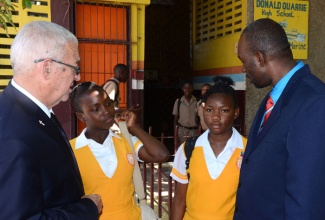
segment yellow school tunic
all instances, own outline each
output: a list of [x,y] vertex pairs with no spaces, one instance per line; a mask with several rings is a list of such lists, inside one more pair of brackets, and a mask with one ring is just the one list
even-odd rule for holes
[[[182,184],[188,184],[186,199],[186,210],[183,219],[188,220],[233,220],[237,188],[239,180],[239,173],[247,139],[241,136],[237,130],[233,128],[233,133],[222,153],[216,158],[210,146],[208,139],[209,129],[205,132],[197,139],[190,161],[189,169],[187,171],[185,163],[186,159],[183,144],[176,153],[171,176],[174,180]],[[188,179],[187,172],[190,174],[190,179]]]
[[134,165],[134,158],[126,139],[113,137],[112,138],[115,148],[118,164],[115,172],[112,178],[107,177],[103,172],[91,151],[89,145],[75,150],[76,139],[71,140],[70,142],[75,154],[80,171],[86,195],[89,194],[97,194],[101,195],[103,206],[102,212],[99,219],[102,220],[140,220],[141,218],[140,209],[135,205],[133,197],[134,187],[132,180]]
[[203,148],[198,147],[194,148],[190,163],[190,166],[188,170],[190,174],[190,178],[187,191],[186,202],[187,209],[183,219],[188,220],[194,219],[215,220],[231,220],[233,219],[237,188],[239,179],[240,166],[243,149],[236,149],[222,172],[218,178],[214,180],[210,177],[206,164],[201,162],[204,161],[204,155]]

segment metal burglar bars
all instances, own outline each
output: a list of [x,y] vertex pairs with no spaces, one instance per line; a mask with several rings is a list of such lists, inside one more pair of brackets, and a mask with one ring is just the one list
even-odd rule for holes
[[[75,8],[76,14],[75,19],[76,35],[78,39],[80,55],[81,81],[92,81],[99,85],[105,84],[103,83],[114,76],[113,69],[116,64],[121,63],[130,66],[131,55],[130,48],[131,43],[130,38],[130,6],[122,3],[114,3],[106,1],[92,0],[75,0]],[[120,108],[126,108],[127,102],[127,84],[120,84]],[[80,133],[84,127],[84,124],[78,122],[78,133]]]
[[[117,4],[113,4],[106,1],[76,1],[76,36],[78,37],[81,60],[80,64],[81,70],[81,80],[89,81],[93,81],[100,85],[113,76],[113,68],[118,63],[122,63],[128,65],[130,60],[130,34],[129,7],[121,3]],[[120,91],[121,100],[121,104],[123,108],[125,104],[126,87]]]
[[[157,209],[158,217],[161,218],[166,216],[170,219],[172,201],[174,189],[174,180],[169,176],[170,172],[173,160],[174,160],[173,154],[168,161],[161,163],[141,163],[144,184],[144,188],[147,195],[147,199],[150,200],[150,207]],[[157,137],[163,144],[165,139],[174,139],[176,136],[166,136],[162,133],[160,137]],[[152,134],[152,128],[150,125],[149,130],[149,134]],[[174,142],[174,149],[176,146],[176,142]]]
[[[169,139],[174,139],[173,146],[174,151],[170,157],[168,161],[161,163],[141,163],[142,175],[143,175],[144,187],[147,197],[150,201],[150,205],[152,208],[156,208],[159,219],[166,216],[170,219],[171,209],[175,186],[174,181],[170,176],[170,173],[174,159],[174,155],[179,145],[177,136],[178,126],[176,126],[175,132],[173,136],[165,136],[162,132],[160,137],[156,137],[163,143]],[[201,125],[199,127],[197,135],[200,135],[201,131]],[[150,125],[149,130],[149,134],[152,134],[152,128]]]

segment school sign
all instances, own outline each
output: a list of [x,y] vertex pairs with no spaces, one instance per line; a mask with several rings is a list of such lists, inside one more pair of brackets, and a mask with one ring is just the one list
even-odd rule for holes
[[309,6],[309,2],[305,1],[283,0],[269,1],[271,0],[255,0],[254,7],[254,20],[261,18],[269,18],[278,22],[284,29],[286,33],[292,49],[294,58],[297,59],[308,59],[308,20]]

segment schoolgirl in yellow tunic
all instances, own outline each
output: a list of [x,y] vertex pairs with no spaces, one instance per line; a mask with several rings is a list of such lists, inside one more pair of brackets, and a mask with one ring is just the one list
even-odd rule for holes
[[[130,147],[125,139],[121,136],[112,132],[111,129],[107,138],[102,145],[96,144],[93,140],[88,140],[85,136],[86,128],[78,137],[70,141],[72,147],[76,157],[84,185],[85,192],[93,192],[102,196],[102,201],[104,205],[100,219],[126,219],[140,219],[140,210],[134,203],[133,195],[134,189],[132,178],[134,163],[134,159]],[[110,148],[116,148],[116,156],[114,159],[113,150],[109,151]],[[100,148],[107,149],[103,151],[96,157],[97,152],[101,150]],[[137,143],[141,147],[143,143]]]
[[215,77],[216,84],[211,87],[202,98],[204,103],[203,110],[203,114],[208,130],[201,135],[197,140],[191,156],[188,171],[185,164],[186,158],[183,143],[176,153],[171,176],[176,182],[176,187],[172,207],[171,220],[177,220],[185,219],[188,220],[232,220],[234,215],[236,195],[238,185],[240,168],[246,144],[246,138],[242,137],[236,129],[232,127],[234,120],[238,117],[239,111],[237,103],[235,90],[230,86],[234,83],[229,77]]
[[[109,129],[113,125],[115,114],[113,101],[102,88],[91,82],[86,82],[76,86],[71,95],[73,106],[76,111],[76,115],[81,121],[85,122],[87,126],[78,137],[70,141],[73,150],[79,167],[84,187],[86,194],[92,192],[100,195],[103,203],[103,208],[100,216],[100,220],[141,220],[141,215],[140,210],[134,202],[133,196],[134,192],[134,186],[132,180],[133,172],[135,161],[131,149],[125,138],[120,134],[116,134]],[[159,162],[167,160],[169,155],[168,151],[162,143],[141,129],[136,123],[136,116],[133,112],[125,111],[119,118],[127,121],[126,122],[130,133],[134,135],[132,139],[134,150],[139,158],[145,161],[152,162]]]

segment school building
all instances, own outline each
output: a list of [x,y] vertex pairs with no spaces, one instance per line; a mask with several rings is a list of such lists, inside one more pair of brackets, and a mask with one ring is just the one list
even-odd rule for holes
[[[22,9],[22,0],[11,0],[17,6],[12,18],[16,27],[8,26],[8,37],[5,30],[0,29],[0,92],[7,86],[13,74],[10,63],[10,46],[17,32],[26,23],[35,20],[41,20],[52,21],[65,27],[75,34],[79,41],[81,77],[81,81],[92,81],[100,85],[113,76],[113,67],[118,63],[127,64],[130,68],[130,78],[127,84],[120,84],[121,107],[126,108],[134,106],[139,107],[140,123],[146,128],[153,126],[153,134],[158,135],[162,132],[167,135],[173,134],[173,121],[172,110],[175,100],[181,96],[180,81],[184,79],[192,79],[198,96],[202,83],[212,83],[212,78],[217,75],[226,75],[232,77],[237,91],[241,113],[235,125],[242,134],[247,134],[261,100],[271,88],[257,89],[247,81],[242,69],[242,65],[237,56],[237,44],[241,32],[247,24],[258,18],[269,17],[280,22],[286,31],[296,58],[309,64],[313,73],[325,82],[325,68],[323,58],[325,52],[323,14],[321,9],[325,8],[325,1],[321,0],[308,1],[288,0],[126,0],[113,1],[109,0],[46,0],[32,1],[31,9]],[[59,104],[54,110],[69,137],[75,137],[84,125],[77,122],[69,102]]]

